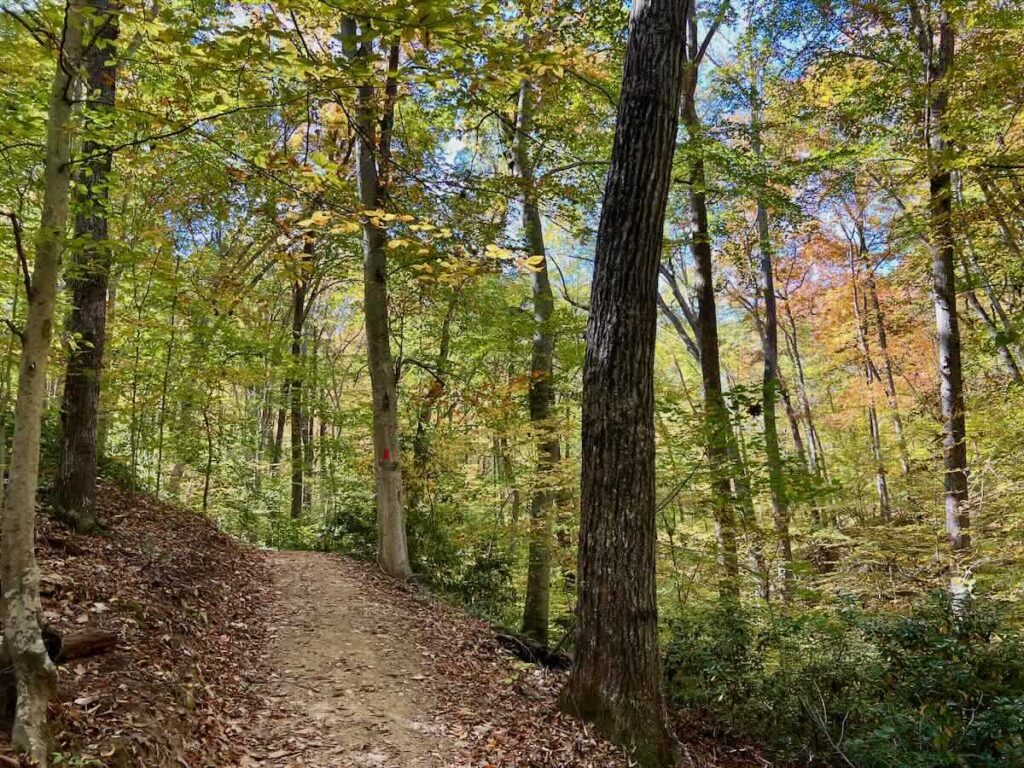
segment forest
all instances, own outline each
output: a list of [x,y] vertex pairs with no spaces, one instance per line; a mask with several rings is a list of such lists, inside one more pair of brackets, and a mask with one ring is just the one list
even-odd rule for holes
[[[464,765],[741,765],[696,759],[687,739],[757,752],[756,766],[1024,766],[1024,5],[1014,0],[113,0],[0,0],[0,458],[2,493],[0,684],[13,765],[160,765],[154,757],[112,762],[72,747],[75,719],[102,721],[88,696],[61,693],[83,675],[50,647],[54,593],[49,570],[73,567],[77,547],[102,552],[144,525],[165,525],[161,547],[195,547],[196,567],[183,584],[213,583],[194,517],[218,528],[215,559],[270,563],[250,572],[313,612],[325,579],[347,579],[340,605],[378,593],[383,604],[456,612],[505,644],[546,687],[537,715],[600,740],[600,757],[493,756]],[[462,765],[451,757],[411,757],[412,748],[374,763],[320,758],[285,765]],[[316,644],[336,643],[350,616],[335,605],[317,618]],[[261,763],[179,759],[180,765],[277,765],[285,751]],[[224,592],[195,626],[220,622],[217,603],[244,605]]]

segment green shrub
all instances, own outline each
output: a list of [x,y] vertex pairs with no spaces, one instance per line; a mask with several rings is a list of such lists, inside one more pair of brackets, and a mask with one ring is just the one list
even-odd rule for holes
[[945,595],[935,595],[906,615],[870,615],[851,604],[839,604],[826,611],[776,617],[736,610],[695,612],[672,622],[665,667],[670,692],[677,705],[707,711],[730,731],[759,741],[782,759],[817,764],[918,768],[1024,765],[1024,648],[1019,635],[1001,625],[997,611],[975,600],[957,613]]

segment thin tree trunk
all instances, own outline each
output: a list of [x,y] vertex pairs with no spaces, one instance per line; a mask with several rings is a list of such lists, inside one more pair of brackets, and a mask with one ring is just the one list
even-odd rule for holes
[[[858,348],[860,352],[865,379],[865,385],[868,399],[867,412],[869,431],[870,448],[876,472],[876,486],[879,502],[879,512],[883,520],[891,518],[891,503],[887,482],[887,475],[881,445],[880,431],[875,400],[875,384],[880,378],[871,357],[867,324],[867,298],[862,299],[858,283],[857,261],[853,258],[855,249],[851,245],[850,262],[852,296]],[[864,239],[860,238],[860,263],[864,262]]]
[[[280,467],[283,450],[283,445],[284,435],[288,417],[288,409],[282,406],[277,409],[276,425],[271,457],[271,468],[275,475]],[[289,398],[289,379],[282,381],[281,390],[281,404],[287,403]]]
[[739,581],[735,513],[730,483],[731,475],[740,471],[738,464],[730,460],[730,449],[732,428],[722,388],[716,302],[714,290],[713,263],[707,212],[703,150],[701,144],[703,137],[695,102],[695,91],[698,78],[696,16],[691,5],[687,27],[688,49],[682,96],[681,119],[687,130],[688,159],[690,163],[689,192],[692,249],[695,261],[697,309],[697,343],[699,347],[704,399],[704,411],[707,451],[711,477],[713,511],[718,539],[721,574],[719,590],[723,599],[734,602],[739,600]]
[[827,474],[823,450],[818,432],[815,426],[808,388],[802,358],[800,354],[797,335],[797,327],[788,300],[783,304],[790,327],[790,332],[785,335],[788,351],[795,370],[797,374],[797,390],[804,421],[807,426],[808,440],[807,444],[808,450],[807,456],[809,469],[814,476],[827,480]]
[[978,297],[974,285],[974,278],[968,261],[965,257],[962,261],[967,285],[964,290],[968,304],[984,325],[1004,364],[1012,380],[1018,384],[1024,382],[1024,378],[1017,361],[1006,342],[1004,335],[997,326],[995,322]]
[[536,99],[533,84],[524,79],[519,90],[518,119],[511,137],[511,147],[522,186],[522,226],[530,257],[540,257],[540,263],[531,267],[534,325],[528,398],[531,423],[536,441],[536,478],[530,502],[530,532],[527,579],[522,632],[544,646],[548,643],[551,555],[555,493],[552,487],[553,477],[560,459],[560,445],[552,420],[554,402],[553,373],[554,334],[550,325],[555,303],[549,279],[543,228],[535,189],[533,160],[529,144]]
[[899,403],[896,391],[892,360],[888,345],[888,340],[885,325],[885,317],[879,300],[876,282],[871,265],[867,265],[866,280],[867,297],[875,322],[877,339],[882,358],[884,378],[882,379],[900,455],[902,473],[906,475],[910,473],[910,460]]
[[[89,138],[81,146],[84,158],[78,181],[80,189],[75,227],[75,241],[78,245],[70,270],[69,283],[73,303],[66,327],[75,345],[68,358],[61,412],[61,445],[55,482],[54,512],[79,533],[97,529],[95,505],[98,455],[97,434],[106,321],[107,282],[111,258],[108,229],[109,183],[113,154],[103,139]],[[93,130],[105,131],[103,123],[114,106],[117,77],[117,57],[115,47],[119,29],[119,7],[108,0],[91,0],[88,4],[95,29],[83,62],[87,80],[85,110]]]
[[[763,343],[762,411],[773,519],[783,597],[788,602],[793,594],[792,547],[789,529],[789,511],[776,418],[775,404],[780,386],[778,371],[778,325],[771,242],[767,211],[761,199],[756,203],[756,218],[759,243],[761,286],[765,310]],[[760,157],[762,150],[760,131],[760,109],[755,80],[751,92],[751,146],[754,154]]]
[[[364,307],[369,368],[373,398],[373,433],[375,454],[378,537],[378,561],[383,570],[398,579],[407,579],[411,574],[408,552],[403,505],[403,481],[399,453],[396,373],[391,353],[388,311],[386,238],[385,231],[368,217],[363,218],[364,277]],[[357,139],[357,180],[360,202],[364,209],[375,210],[386,204],[386,179],[390,154],[390,138],[397,87],[398,45],[392,45],[389,54],[388,79],[379,141],[374,123],[375,87],[371,84],[358,85],[355,124]],[[342,24],[343,47],[349,60],[367,59],[371,41],[357,41],[356,22],[347,17]]]
[[561,707],[594,723],[599,732],[631,751],[634,762],[643,768],[666,768],[674,763],[675,747],[666,725],[657,634],[653,379],[658,270],[676,134],[682,68],[685,60],[684,29],[687,0],[637,0],[632,6],[616,132],[599,225],[583,378],[582,486],[577,617],[578,636],[573,670],[561,696]]
[[80,65],[83,18],[73,4],[68,6],[48,110],[43,201],[39,227],[35,242],[35,265],[28,291],[28,308],[22,343],[8,489],[5,500],[0,539],[0,572],[5,647],[16,677],[17,700],[11,740],[14,748],[44,768],[48,764],[49,744],[46,723],[46,707],[55,690],[56,672],[42,641],[38,566],[34,552],[35,506],[38,477],[41,424],[44,405],[47,363],[52,333],[59,262],[66,235],[70,174],[70,130],[75,73]]
[[413,467],[408,506],[411,514],[417,514],[425,496],[431,455],[431,436],[429,432],[434,415],[434,407],[446,390],[451,336],[451,326],[456,306],[456,295],[453,293],[441,325],[438,352],[435,363],[435,376],[431,382],[417,412],[416,428],[412,442],[413,454],[412,463]]
[[299,267],[300,273],[293,284],[292,297],[293,301],[291,334],[290,361],[291,374],[289,388],[290,404],[291,504],[290,509],[292,520],[301,518],[303,510],[304,464],[303,415],[302,403],[303,383],[302,337],[305,318],[306,298],[309,274],[312,264],[314,241],[312,235],[307,233],[304,237],[303,252]]
[[[107,440],[112,419],[116,396],[111,387],[102,387],[100,393],[99,413],[97,415],[97,427],[96,450],[98,458],[103,457],[106,453]],[[109,272],[105,311],[105,331],[113,325],[116,316],[118,291],[120,278],[120,270],[112,268]]]
[[[3,379],[0,383],[0,432],[0,510],[5,502],[6,486],[6,478],[8,467],[8,450],[7,433],[8,415],[11,403],[11,385],[10,378],[14,353],[15,335],[12,330],[8,335],[4,359]],[[10,323],[13,329],[17,320],[20,294],[22,289],[21,276],[15,273],[14,289],[11,307]]]
[[159,498],[161,486],[164,448],[165,420],[167,405],[167,400],[177,328],[176,320],[178,300],[178,288],[177,281],[181,260],[181,254],[176,254],[175,258],[173,279],[174,283],[170,312],[170,334],[166,348],[163,373],[161,381],[161,391],[159,412],[157,416],[158,423],[157,428],[158,435],[155,495]]

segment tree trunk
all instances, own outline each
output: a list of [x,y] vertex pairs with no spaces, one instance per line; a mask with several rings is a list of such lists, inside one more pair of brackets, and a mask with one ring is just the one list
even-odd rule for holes
[[181,261],[181,254],[177,253],[175,257],[174,266],[174,280],[173,293],[170,310],[170,333],[165,353],[164,368],[161,380],[161,387],[159,411],[157,418],[157,454],[155,496],[160,497],[163,469],[165,424],[167,407],[167,401],[174,350],[177,332],[177,310],[179,295],[177,280]]
[[685,0],[636,0],[632,8],[616,131],[599,224],[583,378],[581,521],[575,665],[560,699],[563,708],[593,722],[599,732],[630,750],[635,763],[644,768],[671,766],[676,753],[666,722],[657,634],[653,379],[658,270],[675,141],[684,47]]
[[[103,353],[105,341],[107,284],[111,258],[108,230],[109,184],[113,155],[104,139],[89,138],[82,145],[83,161],[78,180],[80,189],[74,235],[77,248],[69,272],[69,287],[73,302],[66,327],[74,347],[69,355],[61,411],[61,446],[55,483],[54,512],[79,533],[97,529],[95,505],[98,454],[97,435]],[[89,0],[95,31],[83,61],[87,80],[85,108],[90,130],[105,131],[104,122],[114,105],[117,75],[116,41],[119,29],[119,8],[108,0]]]
[[799,349],[796,324],[788,300],[783,304],[791,331],[785,335],[788,351],[795,370],[797,374],[797,390],[804,421],[807,426],[808,439],[807,444],[807,454],[808,468],[813,475],[827,480],[827,475],[824,457],[824,453],[818,433],[814,423],[813,413],[801,355]]
[[953,65],[955,42],[954,30],[944,11],[938,19],[937,44],[930,27],[925,27],[914,5],[912,17],[918,29],[918,41],[926,66],[928,91],[931,95],[926,128],[929,156],[930,243],[933,263],[933,296],[936,318],[940,396],[944,438],[943,443],[946,528],[954,551],[970,549],[968,497],[968,476],[965,404],[963,390],[960,336],[956,304],[955,243],[951,213],[952,195],[951,172],[945,156],[948,150],[944,135],[944,118],[949,99],[948,85],[945,80]]
[[[871,357],[867,323],[867,298],[862,301],[858,281],[857,263],[854,258],[854,246],[850,248],[850,265],[853,307],[858,348],[861,356],[865,379],[865,385],[868,399],[867,412],[869,431],[870,448],[876,472],[876,485],[879,502],[879,513],[885,521],[891,517],[891,503],[887,483],[887,475],[881,445],[880,431],[875,400],[875,384],[880,378]],[[865,241],[861,236],[859,243],[860,263],[864,262]]]
[[[100,395],[99,411],[97,415],[97,426],[96,451],[98,457],[103,457],[106,452],[107,438],[112,420],[113,412],[116,402],[116,393],[109,387],[101,388]],[[112,266],[108,276],[108,283],[105,310],[105,330],[111,327],[115,319],[117,307],[118,286],[120,277],[120,271]]]
[[910,473],[910,459],[896,389],[891,355],[889,351],[887,334],[885,326],[885,317],[878,297],[877,286],[872,267],[868,265],[866,281],[867,296],[876,325],[876,336],[881,354],[884,375],[883,382],[888,405],[900,455],[902,473],[906,475]]
[[[434,407],[446,390],[451,338],[451,325],[456,307],[456,294],[453,293],[441,325],[439,341],[439,348],[435,363],[435,375],[417,412],[416,430],[412,439],[413,457],[413,468],[412,477],[409,483],[409,502],[408,507],[410,516],[418,515],[422,512],[420,508],[426,495],[431,457],[431,423],[434,417]],[[416,553],[413,549],[413,560]]]
[[683,84],[681,116],[687,131],[687,146],[690,165],[689,184],[689,197],[691,220],[691,246],[694,256],[696,277],[695,286],[697,301],[697,343],[699,347],[704,399],[705,436],[711,477],[713,512],[716,526],[721,567],[720,593],[723,599],[736,602],[739,598],[739,581],[735,513],[731,489],[731,475],[741,472],[738,463],[730,460],[730,444],[735,441],[722,387],[716,303],[714,288],[713,263],[708,222],[703,151],[701,144],[703,137],[695,102],[695,91],[698,78],[696,16],[692,7],[688,16],[688,59]]
[[38,567],[34,553],[35,507],[46,371],[52,333],[59,262],[66,235],[70,173],[70,130],[75,73],[81,64],[82,15],[73,5],[68,8],[48,109],[43,201],[39,228],[35,241],[35,265],[28,293],[28,308],[22,343],[8,489],[5,501],[0,539],[0,577],[5,645],[11,658],[17,683],[17,703],[11,739],[14,748],[45,768],[50,753],[46,722],[47,703],[55,691],[55,669],[42,642]]
[[[772,250],[767,211],[762,200],[757,200],[756,217],[759,243],[761,286],[765,310],[763,342],[762,412],[773,520],[783,596],[786,601],[791,600],[793,591],[792,547],[789,529],[789,512],[777,425],[775,404],[781,387],[778,372],[778,320],[773,269]],[[762,152],[760,129],[760,106],[755,82],[751,91],[751,149],[758,158]]]
[[291,518],[297,520],[303,515],[304,468],[303,410],[302,405],[303,379],[302,338],[304,325],[309,272],[312,267],[314,240],[311,234],[307,233],[304,237],[303,246],[303,255],[299,264],[299,273],[293,285],[292,296],[293,300],[290,357],[291,374],[289,388],[290,410],[291,503],[290,508]]
[[555,492],[552,486],[555,471],[560,460],[560,443],[551,417],[554,404],[553,373],[554,336],[551,321],[554,308],[554,299],[549,280],[543,229],[534,182],[534,166],[529,144],[536,97],[531,83],[524,79],[519,91],[518,118],[510,141],[522,188],[522,227],[530,257],[541,257],[540,263],[531,268],[534,312],[534,328],[528,398],[530,417],[536,443],[536,476],[530,504],[530,529],[527,579],[522,632],[542,646],[547,646],[550,594],[550,570]]
[[[364,279],[364,307],[367,349],[373,401],[373,437],[375,456],[378,545],[378,561],[383,570],[398,579],[407,579],[411,574],[408,553],[403,506],[403,482],[399,454],[396,374],[390,348],[388,308],[386,238],[384,230],[369,217],[363,218]],[[375,87],[371,84],[358,85],[355,124],[357,138],[357,181],[360,203],[365,210],[376,210],[386,204],[387,190],[380,182],[390,157],[390,132],[397,86],[395,79],[398,62],[398,46],[392,45],[390,53],[386,99],[379,141],[374,124]],[[341,26],[345,56],[351,60],[367,58],[369,41],[357,42],[356,22],[347,17]]]

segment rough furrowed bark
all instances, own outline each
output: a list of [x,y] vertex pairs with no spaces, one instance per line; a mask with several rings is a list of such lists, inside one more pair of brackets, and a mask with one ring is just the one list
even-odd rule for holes
[[50,756],[45,710],[55,688],[55,670],[44,646],[40,629],[39,571],[34,552],[35,503],[38,474],[41,422],[45,397],[45,378],[53,325],[58,267],[66,233],[70,174],[70,122],[75,74],[80,66],[82,39],[82,15],[73,5],[68,7],[48,111],[43,203],[39,229],[35,241],[35,263],[29,291],[26,324],[23,332],[8,488],[3,514],[0,554],[0,575],[5,645],[15,672],[17,700],[11,745],[43,767]]
[[[55,483],[54,508],[57,515],[80,533],[97,529],[95,502],[98,453],[98,417],[100,402],[100,387],[106,331],[107,285],[111,259],[108,228],[109,182],[113,156],[103,141],[88,139],[82,145],[83,162],[79,174],[78,211],[75,222],[75,241],[79,244],[69,271],[69,287],[73,303],[66,328],[75,346],[68,358],[61,412],[61,446]],[[119,28],[119,8],[108,0],[91,0],[93,36],[83,58],[87,95],[85,103],[86,114],[101,118],[114,107],[117,71],[115,44]]]
[[621,98],[618,109],[616,132],[599,227],[583,377],[582,495],[575,665],[560,699],[562,708],[594,723],[598,731],[630,750],[635,764],[649,768],[672,765],[676,750],[666,724],[657,636],[653,378],[657,283],[665,213],[676,133],[681,76],[685,53],[686,0],[638,0],[632,7]]

